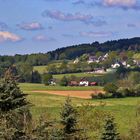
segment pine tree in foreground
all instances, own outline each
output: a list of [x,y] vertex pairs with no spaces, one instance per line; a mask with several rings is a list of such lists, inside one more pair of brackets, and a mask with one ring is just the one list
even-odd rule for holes
[[9,111],[20,108],[28,104],[25,97],[26,95],[25,93],[24,95],[18,86],[16,82],[16,80],[14,76],[12,75],[11,70],[10,68],[6,71],[4,79],[0,82],[0,108],[1,112],[6,113]]
[[87,139],[85,135],[83,134],[85,134],[82,129],[78,129],[77,126],[78,123],[77,118],[78,114],[76,109],[72,106],[71,99],[68,97],[65,102],[63,106],[60,114],[61,120],[60,122],[63,127],[61,137],[60,139],[67,140],[85,140]]
[[[16,82],[16,80],[12,73],[12,69],[10,67],[6,72],[4,77],[0,82],[0,117],[1,121],[0,126],[0,139],[8,139],[12,140],[21,138],[19,139],[23,140],[22,139],[26,140],[25,131],[25,125],[27,116],[28,116],[26,112],[27,112],[30,110],[23,108],[28,105],[28,103],[25,97],[26,95],[22,93]],[[28,114],[30,114],[29,112]],[[22,118],[24,119],[21,119]]]
[[105,123],[104,128],[104,130],[101,137],[101,140],[120,140],[119,133],[117,131],[116,124],[114,122],[114,118],[110,116],[108,116]]

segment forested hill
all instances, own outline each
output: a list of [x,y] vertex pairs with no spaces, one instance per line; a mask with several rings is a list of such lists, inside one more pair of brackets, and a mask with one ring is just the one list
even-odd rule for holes
[[85,44],[75,45],[63,48],[61,48],[51,52],[49,52],[53,57],[55,59],[73,59],[79,56],[80,56],[85,53],[95,53],[100,51],[101,52],[117,51],[130,50],[136,51],[140,51],[140,37],[136,37],[138,38],[124,39],[116,40],[112,41],[108,41],[104,43],[94,42],[91,44]]
[[57,50],[46,53],[43,54],[43,53],[34,54],[26,55],[5,56],[0,56],[0,66],[4,67],[8,66],[12,64],[21,63],[23,62],[24,63],[26,62],[32,65],[45,65],[49,62],[53,60],[73,59],[74,59],[86,53],[106,52],[113,51],[121,51],[125,50],[140,51],[140,37],[136,37],[136,38],[127,39],[123,39],[112,41],[108,41],[103,43],[95,42],[94,42],[90,44],[85,44],[75,45],[63,48],[55,49]]

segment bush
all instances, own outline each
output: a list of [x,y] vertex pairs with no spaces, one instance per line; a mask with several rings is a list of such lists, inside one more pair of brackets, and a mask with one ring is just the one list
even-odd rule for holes
[[116,93],[118,89],[118,88],[115,84],[111,83],[109,83],[104,86],[104,91],[107,93]]
[[43,74],[43,78],[41,79],[43,79],[43,83],[46,85],[49,85],[50,84],[50,80],[53,78],[52,74]]
[[94,94],[95,93],[91,94],[91,98],[94,99],[105,99],[106,97],[106,95],[102,93]]
[[68,80],[65,76],[61,79],[60,84],[60,86],[67,86],[68,84]]

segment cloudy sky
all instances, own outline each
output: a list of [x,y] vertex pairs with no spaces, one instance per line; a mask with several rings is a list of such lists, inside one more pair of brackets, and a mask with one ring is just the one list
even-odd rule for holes
[[91,43],[95,41],[103,42],[107,40],[111,40],[115,39],[136,37],[140,36],[140,0],[0,0],[0,54],[11,54],[9,55],[17,54],[21,54],[41,52],[45,52],[56,49],[56,48],[63,47],[75,44],[87,43]]

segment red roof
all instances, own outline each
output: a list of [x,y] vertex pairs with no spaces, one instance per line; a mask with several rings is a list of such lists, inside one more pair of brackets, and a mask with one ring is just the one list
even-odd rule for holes
[[90,85],[97,85],[97,82],[91,82]]

